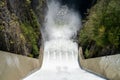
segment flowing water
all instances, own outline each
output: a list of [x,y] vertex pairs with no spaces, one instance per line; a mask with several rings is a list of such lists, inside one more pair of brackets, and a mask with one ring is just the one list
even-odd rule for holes
[[78,62],[78,46],[76,42],[74,42],[77,32],[80,28],[81,25],[80,16],[73,10],[67,8],[69,7],[65,6],[60,6],[57,2],[54,1],[48,2],[48,11],[46,16],[45,21],[44,29],[42,29],[42,33],[44,41],[44,54],[42,68],[24,79],[22,80],[106,80],[95,75],[85,71],[80,68]]

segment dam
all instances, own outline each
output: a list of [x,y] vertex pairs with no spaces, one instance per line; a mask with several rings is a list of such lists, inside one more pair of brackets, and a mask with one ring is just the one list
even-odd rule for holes
[[75,41],[78,30],[81,28],[81,19],[79,14],[73,10],[68,8],[66,5],[62,6],[57,2],[54,0],[51,1],[47,3],[48,7],[48,10],[45,19],[44,28],[41,30],[43,38],[44,43],[44,47],[43,62],[41,69],[40,69],[34,73],[33,73],[22,80],[106,80],[98,76],[88,72],[81,69],[79,64],[78,63],[78,45]]

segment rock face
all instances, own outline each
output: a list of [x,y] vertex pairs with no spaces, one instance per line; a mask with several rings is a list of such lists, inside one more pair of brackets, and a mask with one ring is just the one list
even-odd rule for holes
[[[45,0],[1,0],[0,3],[0,50],[2,50],[12,52],[19,54],[25,55],[33,57],[37,57],[38,55],[39,48],[40,44],[39,44],[41,37],[40,30],[40,26],[42,26],[42,24],[44,17],[44,11],[43,11],[45,7]],[[37,3],[39,5],[34,5]]]
[[[31,0],[31,4],[32,8],[36,15],[39,22],[40,23],[45,21],[43,21],[44,19],[47,8],[46,0]],[[42,27],[42,24],[41,25]]]
[[1,44],[0,49],[2,50],[9,51],[17,53],[20,52],[18,53],[22,53],[26,55],[26,51],[24,50],[26,50],[25,41],[26,40],[22,39],[23,34],[22,34],[20,29],[20,25],[18,21],[17,16],[13,13],[12,15],[8,8],[7,3],[7,1],[0,1],[0,4],[3,4],[1,5],[0,6],[0,29],[1,27],[0,32],[0,46]]

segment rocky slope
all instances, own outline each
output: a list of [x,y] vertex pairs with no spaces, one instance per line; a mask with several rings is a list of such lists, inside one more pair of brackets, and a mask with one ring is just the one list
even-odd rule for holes
[[41,37],[40,30],[40,26],[42,26],[42,24],[44,17],[44,11],[43,11],[46,5],[45,0],[0,0],[0,50],[2,50],[12,52],[18,54],[20,54],[33,57],[37,57],[38,55],[40,43]]

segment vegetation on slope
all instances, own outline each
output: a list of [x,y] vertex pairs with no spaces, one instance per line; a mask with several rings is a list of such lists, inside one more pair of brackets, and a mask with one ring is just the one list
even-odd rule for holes
[[[39,53],[39,42],[41,38],[40,29],[39,29],[41,25],[43,18],[43,13],[41,9],[41,6],[42,8],[44,4],[43,0],[35,0],[39,2],[38,5],[31,6],[31,4],[33,0],[11,0],[1,0],[0,3],[0,50],[2,50],[12,52],[18,54],[20,54],[32,57],[38,57]],[[33,13],[35,12],[33,11],[39,11],[39,17],[37,13],[38,12]],[[34,10],[35,8],[36,10]],[[36,8],[37,6],[37,9]]]
[[79,42],[82,47],[83,47],[83,51],[86,58],[101,56],[115,54],[120,53],[120,48],[119,50],[120,46],[120,4],[119,0],[100,0],[100,2],[99,0],[95,6],[91,8],[89,16],[88,16],[85,24],[84,24],[82,29],[79,34]]
[[24,10],[25,14],[24,12],[23,17],[26,18],[22,20],[21,18],[22,21],[20,23],[20,28],[22,32],[24,37],[25,37],[26,43],[27,48],[29,48],[30,55],[29,53],[28,56],[33,57],[38,57],[39,53],[39,44],[38,43],[40,39],[39,39],[41,35],[40,34],[40,26],[37,20],[37,18],[32,9],[31,8],[30,3],[32,2],[30,0],[26,0],[26,4],[24,4],[25,9]]

